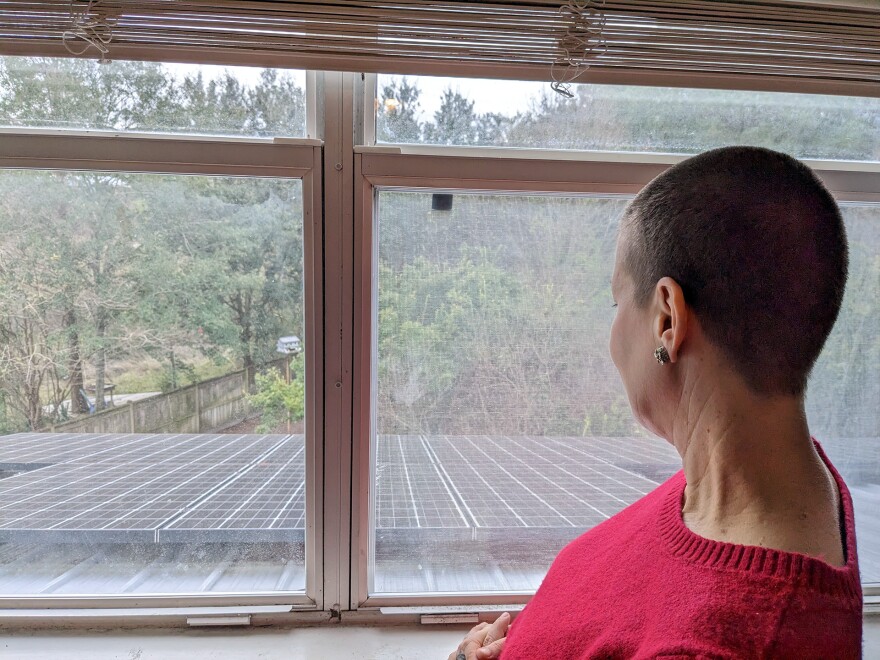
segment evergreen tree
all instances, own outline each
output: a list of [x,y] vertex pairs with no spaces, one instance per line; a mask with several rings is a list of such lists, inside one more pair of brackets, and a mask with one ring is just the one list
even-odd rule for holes
[[[81,395],[86,370],[96,386],[96,407],[103,407],[103,386],[110,363],[149,352],[181,368],[180,354],[229,357],[248,367],[271,356],[277,336],[302,333],[302,250],[299,183],[286,181],[89,173],[5,172],[0,175],[0,328],[5,350],[0,352],[0,380],[6,393],[3,407],[35,429],[42,423],[44,403],[72,397],[74,412],[87,407]],[[179,81],[158,64],[117,62],[105,66],[88,60],[45,60],[30,58],[0,58],[0,118],[9,124],[105,129],[291,134],[304,124],[304,94],[288,75],[264,71],[257,85],[249,90],[229,73],[210,81],[198,74]]]
[[448,88],[444,91],[440,107],[434,114],[434,121],[425,125],[425,141],[432,144],[461,145],[474,145],[479,144],[479,119],[474,110],[474,101],[468,100],[458,92]]
[[422,126],[418,119],[420,89],[405,77],[399,80],[393,80],[380,91],[377,102],[377,141],[388,143],[419,143],[422,139]]

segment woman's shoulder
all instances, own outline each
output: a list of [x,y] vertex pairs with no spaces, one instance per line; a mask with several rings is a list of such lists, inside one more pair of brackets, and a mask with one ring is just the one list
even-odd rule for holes
[[674,496],[675,492],[680,492],[684,485],[684,473],[680,471],[669,479],[627,506],[617,513],[583,533],[563,549],[562,553],[579,553],[593,544],[600,542],[604,545],[616,539],[631,541],[630,536],[643,536],[651,531],[655,525],[645,523],[657,521],[668,499]]

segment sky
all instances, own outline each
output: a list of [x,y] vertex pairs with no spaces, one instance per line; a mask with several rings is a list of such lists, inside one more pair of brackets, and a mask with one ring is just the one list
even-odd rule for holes
[[[490,112],[511,115],[528,110],[533,99],[538,97],[545,91],[552,93],[549,83],[484,79],[467,79],[418,76],[418,85],[422,91],[420,102],[422,113],[421,119],[431,119],[440,106],[443,92],[450,87],[475,103],[474,110],[479,114]],[[379,88],[393,79],[399,79],[403,77],[381,74],[379,78]],[[415,77],[409,76],[408,80],[413,81]]]
[[[533,99],[550,90],[549,83],[538,82],[430,77],[426,76],[408,76],[409,81],[417,80],[422,93],[420,98],[421,120],[432,119],[434,114],[439,108],[444,90],[449,87],[475,102],[474,110],[478,113],[490,112],[511,115],[528,110]],[[228,67],[209,65],[164,64],[177,77],[196,74],[200,69],[205,77],[217,77],[228,71],[245,84],[254,85],[258,81],[261,69],[250,67]],[[300,86],[305,87],[305,71],[287,70],[296,80]],[[379,74],[379,87],[393,79],[399,79],[403,76]]]

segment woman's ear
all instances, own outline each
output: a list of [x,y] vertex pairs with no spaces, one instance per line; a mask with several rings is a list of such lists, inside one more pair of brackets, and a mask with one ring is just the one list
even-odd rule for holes
[[664,277],[657,281],[655,289],[655,305],[656,311],[654,323],[655,338],[660,346],[664,346],[669,354],[670,362],[675,362],[688,332],[688,318],[687,307],[682,289],[678,283],[671,277]]

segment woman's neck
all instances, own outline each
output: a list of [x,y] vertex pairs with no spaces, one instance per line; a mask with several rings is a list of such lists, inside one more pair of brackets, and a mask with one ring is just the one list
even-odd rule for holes
[[701,392],[695,387],[682,402],[682,410],[678,412],[672,440],[681,455],[687,482],[682,510],[684,522],[694,532],[711,539],[804,552],[834,559],[830,550],[840,548],[836,504],[839,500],[834,481],[811,441],[801,397],[760,397],[734,383]]

